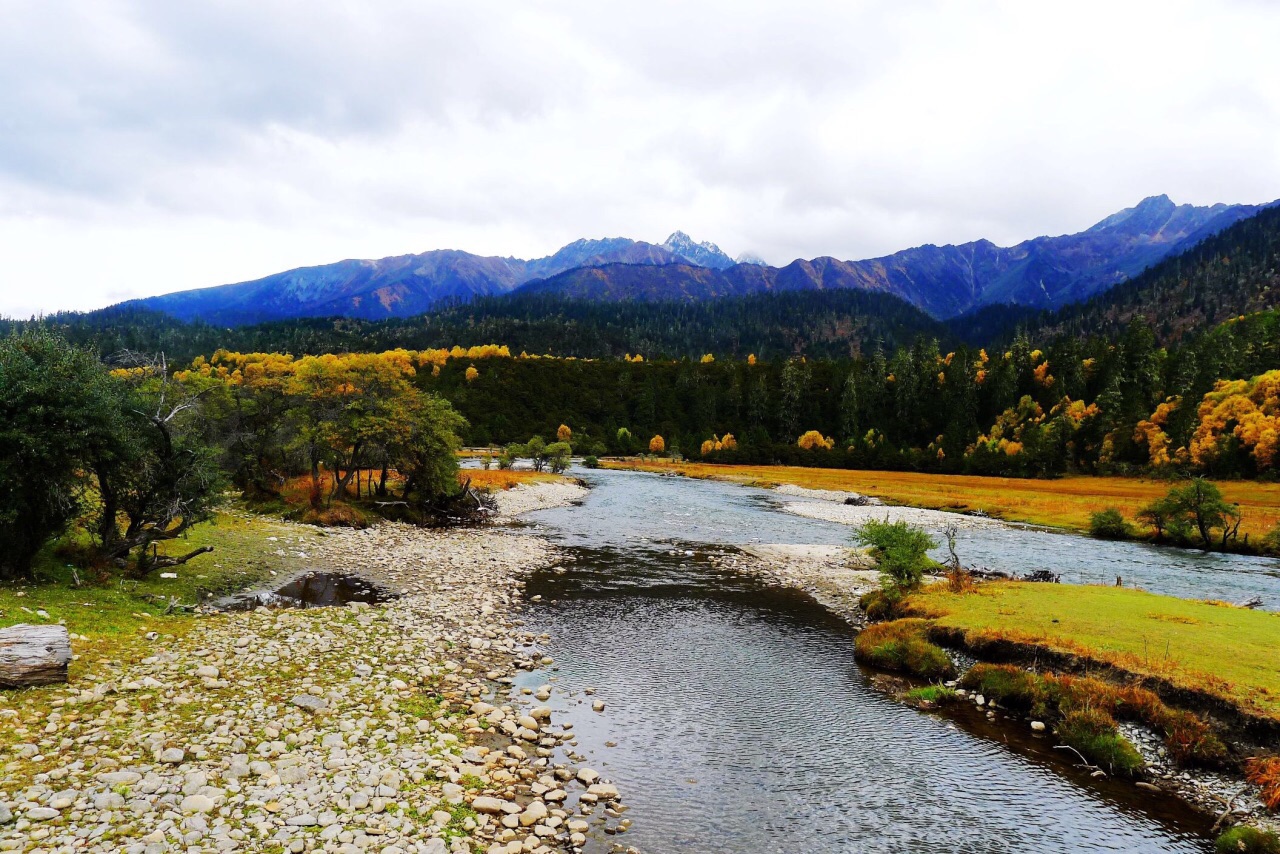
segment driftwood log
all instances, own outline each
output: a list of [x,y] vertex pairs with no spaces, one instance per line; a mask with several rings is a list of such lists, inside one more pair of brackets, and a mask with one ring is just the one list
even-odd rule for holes
[[17,688],[66,682],[71,654],[69,636],[66,627],[61,625],[21,625],[0,629],[0,688]]

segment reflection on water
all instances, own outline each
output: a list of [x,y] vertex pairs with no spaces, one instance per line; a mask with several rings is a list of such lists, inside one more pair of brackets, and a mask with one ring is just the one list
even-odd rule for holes
[[[526,519],[553,530],[558,541],[571,545],[658,548],[671,541],[736,545],[755,543],[849,544],[850,528],[777,511],[782,501],[767,490],[718,482],[600,470],[575,473],[595,486],[587,507],[561,508],[529,514]],[[1010,526],[960,530],[957,549],[963,562],[1020,574],[1043,568],[1061,574],[1064,582],[1113,584],[1119,575],[1127,586],[1187,598],[1241,601],[1260,595],[1265,609],[1280,610],[1280,559],[1210,553],[1133,543],[1096,540],[1081,536]],[[945,557],[945,547],[940,547],[934,557]]]
[[251,610],[258,607],[281,608],[302,608],[344,605],[353,602],[377,603],[392,597],[390,593],[357,576],[335,573],[312,571],[292,579],[274,590],[255,591],[230,598],[218,604],[222,610]]
[[[854,662],[849,630],[806,597],[717,569],[705,558],[722,546],[752,542],[843,542],[848,529],[777,512],[767,494],[716,483],[610,473],[593,476],[597,486],[581,507],[531,514],[541,531],[574,549],[576,560],[532,578],[528,593],[544,597],[529,612],[530,628],[550,633],[557,670],[529,674],[522,685],[555,680],[555,719],[572,721],[587,763],[619,783],[636,825],[620,840],[648,852],[934,852],[1149,852],[1208,851],[1208,822],[1171,799],[1141,797],[1130,783],[1092,781],[1064,765],[1049,743],[1021,732],[993,731],[995,739],[1012,738],[1015,750],[946,721],[900,706],[877,691]],[[608,703],[604,715],[589,710],[596,697]],[[980,719],[974,730],[991,729]]]

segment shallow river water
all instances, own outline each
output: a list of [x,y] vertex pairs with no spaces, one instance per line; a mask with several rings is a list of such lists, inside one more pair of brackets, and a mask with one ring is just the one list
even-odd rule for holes
[[[1137,852],[1209,851],[1208,821],[1172,799],[1142,795],[1129,783],[1092,780],[1072,767],[1046,739],[993,726],[975,714],[949,719],[922,714],[889,700],[854,661],[851,631],[810,599],[713,567],[709,555],[746,543],[847,543],[848,528],[781,512],[769,493],[726,484],[619,472],[582,472],[594,487],[581,505],[528,514],[529,528],[571,549],[575,558],[558,571],[539,572],[529,583],[529,627],[550,634],[556,669],[528,674],[520,685],[553,684],[556,719],[573,721],[586,762],[619,784],[635,826],[619,839],[646,852]],[[594,698],[607,702],[603,715],[589,710]]]

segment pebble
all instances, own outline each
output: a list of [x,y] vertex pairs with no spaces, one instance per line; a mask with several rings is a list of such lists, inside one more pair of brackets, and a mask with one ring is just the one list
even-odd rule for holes
[[[343,568],[405,594],[391,602],[345,608],[240,612],[197,620],[179,639],[156,630],[135,657],[125,651],[68,687],[38,689],[34,701],[54,709],[29,733],[17,732],[14,750],[4,756],[6,785],[0,799],[0,851],[14,848],[140,854],[173,850],[262,850],[452,854],[477,850],[548,854],[581,848],[597,818],[578,818],[566,782],[600,787],[598,772],[556,764],[552,752],[572,737],[567,727],[552,731],[550,706],[497,705],[491,698],[518,673],[550,657],[535,651],[548,639],[527,633],[518,618],[525,572],[566,561],[547,541],[494,529],[425,530],[391,523],[367,530],[326,530],[279,523],[279,539],[263,552],[305,543],[311,562]],[[582,488],[563,482],[545,493],[520,487],[498,497],[502,513],[580,498]],[[604,796],[581,793],[582,802],[616,802],[617,789],[607,783]],[[459,822],[440,803],[467,804],[474,813]],[[530,734],[523,747],[506,740],[517,729]],[[550,698],[550,685],[536,691]]]

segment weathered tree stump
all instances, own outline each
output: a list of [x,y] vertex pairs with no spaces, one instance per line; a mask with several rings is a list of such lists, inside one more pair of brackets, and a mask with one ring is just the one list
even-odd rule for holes
[[69,635],[65,625],[29,625],[21,624],[0,629],[0,688],[17,688],[66,682],[71,654]]

